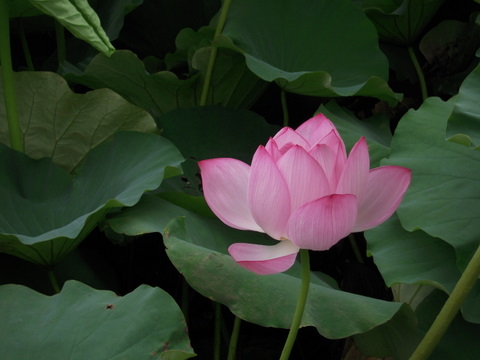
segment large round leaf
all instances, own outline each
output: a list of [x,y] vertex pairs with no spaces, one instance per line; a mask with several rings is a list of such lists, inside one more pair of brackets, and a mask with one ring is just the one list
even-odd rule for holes
[[158,188],[168,167],[177,167],[183,159],[176,148],[167,140],[156,135],[130,132],[116,134],[113,140],[105,143],[92,150],[76,175],[70,175],[54,165],[49,159],[34,160],[3,145],[0,145],[0,197],[2,201],[2,215],[0,219],[0,250],[43,265],[54,265],[81,241],[111,207],[132,206],[139,200],[144,191]]
[[199,192],[200,180],[197,162],[204,159],[219,157],[232,157],[250,164],[253,155],[258,146],[267,142],[270,136],[274,135],[279,128],[266,122],[264,118],[253,112],[242,109],[231,109],[214,106],[204,106],[177,110],[169,112],[158,119],[158,125],[162,130],[162,135],[174,142],[186,159],[184,167],[184,177],[185,183],[180,184],[183,190],[199,195],[204,195]]
[[[252,273],[238,266],[228,254],[227,247],[236,242],[247,242],[272,245],[273,241],[264,234],[237,230],[227,227],[216,219],[204,217],[168,202],[158,197],[147,196],[137,205],[111,217],[108,221],[115,231],[132,235],[142,234],[148,232],[162,232],[169,258],[193,288],[204,296],[228,306],[232,312],[244,320],[264,326],[284,328],[288,328],[291,324],[300,285],[300,266],[298,262],[286,273],[262,276]],[[363,332],[390,321],[400,311],[409,313],[407,308],[398,303],[392,303],[365,297],[337,290],[335,282],[326,275],[313,273],[307,307],[302,326],[315,326],[322,335],[331,338],[340,338]],[[174,216],[181,216],[170,221],[164,230],[166,221]]]
[[414,42],[445,0],[417,0],[413,1],[407,0],[360,0],[365,12],[376,26],[382,40],[401,45],[410,45]]
[[151,359],[182,360],[195,356],[190,346],[183,314],[173,299],[163,290],[143,285],[124,297],[120,297],[110,291],[96,290],[76,281],[67,281],[60,293],[53,296],[46,296],[23,286],[11,284],[0,286],[0,355],[3,360],[33,359],[70,360],[88,359],[92,360]]
[[[174,219],[164,231],[164,240],[169,258],[191,286],[206,297],[226,305],[234,314],[247,321],[268,327],[290,328],[300,286],[299,266],[295,266],[286,273],[271,275],[258,275],[242,268],[226,253],[227,246],[234,242],[244,241],[249,242],[266,243],[263,234],[244,232],[228,228],[217,220],[211,219],[200,220],[198,217],[193,221],[189,217]],[[357,295],[337,290],[313,275],[304,316],[302,322],[302,326],[315,326],[322,335],[329,338],[341,338],[364,332],[388,321],[403,307],[400,303],[393,303]]]
[[476,151],[480,149],[480,104],[478,100],[478,91],[480,84],[480,66],[479,64],[465,80],[460,88],[459,93],[455,98],[455,106],[451,115],[448,121],[447,136],[453,141],[458,141],[462,139],[466,140],[466,145],[471,145],[476,147]]
[[[460,314],[457,314],[450,325],[430,357],[433,360],[449,360],[453,359],[472,360],[477,360],[480,352],[480,343],[478,340],[480,337],[480,325],[470,323],[465,321]],[[447,300],[447,296],[440,291],[434,291],[419,307],[416,312],[418,319],[418,326],[424,333],[428,330]],[[476,305],[478,306],[478,300]]]
[[30,2],[44,13],[53,17],[72,33],[76,37],[87,42],[99,51],[108,56],[110,56],[115,50],[108,37],[102,27],[98,16],[86,0],[30,0]]
[[[113,90],[131,102],[157,116],[179,108],[197,106],[199,102],[202,90],[203,78],[206,69],[210,48],[204,46],[195,55],[195,65],[198,72],[185,79],[180,79],[173,72],[163,71],[148,73],[143,62],[132,52],[125,50],[116,51],[110,58],[100,54],[92,60],[83,73],[75,73],[71,71],[65,75],[70,80],[95,89],[108,88]],[[265,87],[265,82],[253,74],[246,66],[242,56],[227,49],[223,49],[218,54],[216,66],[212,75],[211,86],[207,103],[231,107],[249,107]],[[191,45],[189,50],[195,50],[195,46]]]
[[274,0],[245,0],[232,3],[223,33],[224,37],[216,40],[219,46],[229,46],[243,53],[251,71],[266,81],[274,81],[284,89],[294,93],[319,96],[342,96],[361,95],[377,97],[395,103],[396,97],[385,81],[388,77],[388,62],[378,46],[378,38],[374,27],[358,7],[348,0],[329,1],[289,0],[280,1]]
[[[200,209],[201,214],[211,212],[203,197],[195,197],[180,192],[176,193],[160,193],[153,195],[149,194],[145,194],[139,202],[135,206],[123,209],[119,212],[107,217],[107,222],[116,233],[132,236],[136,236],[149,233],[157,232],[161,233],[172,219],[183,216],[187,216],[191,217],[191,221],[195,221],[196,216],[192,216],[192,212],[196,212]],[[181,206],[175,204],[180,198],[185,198]],[[162,198],[167,196],[169,200]],[[212,212],[212,218],[215,218]]]
[[[46,157],[52,158],[55,163],[70,171],[77,166],[91,149],[104,141],[120,130],[150,132],[156,129],[154,121],[147,112],[129,103],[119,95],[107,89],[92,91],[85,94],[76,94],[72,92],[63,78],[55,73],[43,72],[21,72],[15,74],[16,95],[18,103],[21,130],[24,138],[26,154],[35,159]],[[8,145],[10,141],[6,121],[1,121],[0,126],[0,142]],[[6,118],[5,105],[3,99],[3,87],[0,87],[0,118]]]
[[409,111],[401,120],[393,137],[390,158],[382,162],[382,164],[405,166],[412,170],[412,182],[397,212],[403,226],[408,230],[421,229],[430,235],[445,240],[456,249],[459,267],[464,267],[478,246],[480,235],[480,228],[477,223],[480,216],[480,153],[462,145],[446,141],[445,136],[447,121],[453,109],[453,102],[444,102],[437,98],[428,98],[417,111]]
[[[374,256],[374,260],[388,287],[397,284],[410,284],[431,285],[447,293],[451,293],[461,274],[456,265],[456,258],[454,248],[441,239],[432,237],[420,230],[409,232],[403,229],[396,214],[383,224],[374,229],[369,230],[365,232],[369,253]],[[465,319],[473,322],[480,323],[480,311],[477,300],[480,295],[480,284],[477,284],[471,291],[462,307],[462,312]]]

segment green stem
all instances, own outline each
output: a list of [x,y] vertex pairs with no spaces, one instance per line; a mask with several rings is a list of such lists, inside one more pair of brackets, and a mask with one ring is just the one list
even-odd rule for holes
[[215,301],[214,306],[215,309],[214,316],[214,360],[220,360],[221,335],[221,304],[216,302]]
[[[200,101],[200,106],[206,105],[210,86],[212,76],[218,49],[215,45],[212,44],[212,48],[210,54],[206,72],[201,94]],[[220,13],[219,18],[214,36],[214,41],[221,33],[225,25],[228,13],[232,0],[224,0]]]
[[227,360],[234,360],[236,355],[236,351],[241,322],[240,318],[236,316],[234,320],[234,323],[232,332],[229,345],[228,355]]
[[357,243],[353,234],[350,234],[348,237],[353,253],[354,251],[355,258],[356,258],[358,262],[363,264],[364,262],[363,258],[359,249]]
[[52,287],[55,293],[59,293],[60,291],[60,287],[55,275],[53,269],[49,269],[51,270],[48,270],[48,276]]
[[11,148],[24,153],[24,148],[23,135],[19,123],[19,118],[16,98],[11,55],[9,24],[9,10],[7,0],[0,0],[0,56],[1,72],[3,80],[4,97]]
[[414,67],[417,74],[420,85],[423,102],[428,97],[427,88],[424,75],[420,65],[414,51],[414,49],[410,46],[409,45],[408,50],[409,55]]
[[288,360],[294,344],[300,326],[304,311],[308,294],[310,281],[310,269],[309,254],[307,249],[301,249],[300,252],[302,269],[301,282],[301,286],[299,296],[297,302],[296,308],[291,327],[286,341],[281,355],[280,360]]
[[186,323],[189,324],[189,291],[189,286],[184,277],[182,276],[181,280],[182,284],[182,290],[181,288],[182,293],[181,298],[181,307],[184,317]]
[[55,29],[57,48],[57,53],[58,67],[59,69],[66,59],[66,49],[65,34],[63,25],[56,20],[55,21]]
[[281,89],[281,101],[283,116],[283,126],[286,127],[288,126],[289,122],[289,116],[287,103],[286,98],[286,94],[285,90]]
[[31,55],[26,37],[22,18],[19,18],[18,22],[19,30],[19,34],[23,52],[25,57],[26,64],[29,71],[35,71],[33,61]]
[[446,302],[417,348],[411,356],[409,360],[423,360],[428,359],[436,346],[439,342],[458,312],[464,300],[478,279],[480,274],[480,246],[479,246],[456,285]]

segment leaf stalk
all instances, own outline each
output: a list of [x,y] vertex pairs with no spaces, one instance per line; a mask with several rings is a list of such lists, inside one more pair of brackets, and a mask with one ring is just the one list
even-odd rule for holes
[[301,286],[295,312],[290,330],[281,355],[280,360],[288,360],[298,333],[299,328],[301,324],[308,295],[310,282],[310,267],[309,254],[307,249],[301,249],[300,251],[302,271],[301,276]]
[[417,74],[417,76],[419,81],[423,102],[427,99],[428,95],[426,83],[424,75],[413,48],[410,45],[408,48],[408,52],[413,65]]
[[424,337],[410,358],[410,360],[424,360],[428,359],[441,339],[458,312],[460,307],[470,291],[473,287],[478,279],[480,274],[480,244],[475,253],[461,276],[452,292]]
[[[205,77],[202,89],[199,106],[205,106],[207,103],[208,96],[215,63],[218,50],[217,46],[212,44],[212,47],[209,58]],[[219,19],[216,28],[214,35],[214,41],[222,32],[225,25],[228,13],[232,0],[225,0],[220,11]]]
[[11,148],[20,152],[24,152],[24,146],[23,135],[20,128],[18,110],[15,91],[14,76],[12,65],[10,42],[9,15],[9,9],[7,0],[0,0],[0,57],[1,71],[4,94],[4,98]]

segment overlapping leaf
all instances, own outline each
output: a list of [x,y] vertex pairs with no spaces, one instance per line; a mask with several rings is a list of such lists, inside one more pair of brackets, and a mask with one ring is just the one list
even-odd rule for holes
[[89,4],[87,0],[30,0],[30,2],[44,13],[53,17],[71,32],[76,37],[87,42],[106,56],[110,56],[115,50],[102,27],[98,16]]
[[[430,358],[437,360],[448,360],[458,358],[464,360],[477,360],[480,349],[480,344],[477,340],[480,336],[480,325],[467,322],[462,318],[461,314],[457,314],[439,343],[434,350]],[[447,298],[446,294],[439,291],[434,291],[419,307],[416,313],[419,320],[417,325],[425,333],[429,328],[444,304]]]
[[222,38],[217,39],[217,45],[235,49],[243,54],[251,71],[266,81],[275,81],[279,86],[287,91],[305,95],[324,96],[343,96],[360,95],[377,97],[392,103],[396,103],[396,97],[385,81],[388,77],[388,62],[378,47],[378,39],[374,28],[362,12],[350,1],[318,1],[294,0],[279,2],[274,0],[260,1],[248,0],[232,3]]
[[[232,312],[244,320],[264,326],[286,328],[290,327],[300,286],[299,266],[286,273],[271,275],[257,275],[239,267],[231,257],[225,254],[226,247],[234,242],[247,242],[266,243],[262,234],[243,232],[229,228],[217,221],[208,219],[201,221],[197,218],[193,221],[189,217],[174,219],[164,231],[164,240],[169,258],[191,286],[203,295],[229,307]],[[366,331],[390,320],[402,308],[401,304],[388,302],[344,292],[335,289],[315,277],[311,285],[302,326],[315,326],[321,334],[329,338],[341,338]]]
[[437,98],[428,98],[417,111],[409,111],[401,120],[393,137],[390,158],[382,162],[383,165],[396,165],[408,167],[412,170],[412,182],[397,212],[403,226],[409,231],[420,229],[432,236],[443,239],[455,248],[460,268],[464,267],[478,246],[480,235],[480,228],[476,225],[480,215],[480,153],[462,145],[446,141],[445,134],[448,119],[454,107],[454,102],[444,102]]
[[[194,289],[210,299],[225,304],[238,316],[247,321],[265,326],[286,328],[290,326],[300,285],[300,267],[297,263],[288,273],[264,276],[254,274],[238,266],[227,253],[228,246],[236,242],[248,242],[266,244],[274,243],[265,234],[242,231],[229,228],[216,219],[204,217],[156,196],[146,196],[135,207],[124,209],[121,213],[109,218],[108,222],[116,232],[135,235],[151,232],[162,232],[168,255],[173,263]],[[341,338],[366,331],[391,320],[396,313],[401,312],[407,316],[408,310],[399,303],[391,303],[340,291],[327,276],[313,277],[303,326],[315,326],[322,335],[331,338]],[[174,216],[182,216],[171,221],[164,230],[163,225]]]
[[[185,79],[180,79],[175,73],[168,71],[160,71],[151,74],[147,72],[143,63],[135,54],[126,50],[117,51],[109,58],[99,54],[92,60],[83,73],[70,73],[65,76],[70,80],[92,88],[110,88],[121,95],[132,103],[148,111],[154,116],[158,116],[175,109],[198,106],[202,89],[202,79],[205,69],[209,48],[201,48],[196,57],[196,66],[200,71]],[[264,82],[254,75],[246,68],[244,59],[239,55],[231,51],[225,50],[218,55],[215,70],[212,77],[211,89],[208,104],[218,104],[230,107],[249,107],[265,87]]]
[[43,13],[38,9],[28,0],[9,0],[7,1],[9,9],[9,16],[13,18],[18,17],[24,17],[35,16]]
[[253,155],[258,146],[267,142],[270,136],[274,135],[279,128],[266,122],[264,118],[247,110],[238,110],[224,108],[217,106],[208,106],[185,109],[179,109],[168,113],[158,119],[158,126],[163,129],[162,134],[174,143],[186,158],[183,177],[186,182],[180,185],[183,190],[197,195],[203,195],[199,192],[200,182],[197,162],[204,159],[219,157],[232,157],[250,164]]
[[475,147],[476,151],[480,149],[480,104],[478,100],[478,91],[480,84],[480,66],[477,66],[465,80],[460,88],[459,93],[455,98],[455,106],[448,120],[447,133],[447,137],[452,141],[463,143],[468,146]]
[[[156,129],[155,123],[150,115],[143,110],[134,106],[117,94],[107,89],[92,91],[85,94],[76,94],[71,91],[64,79],[55,73],[45,72],[20,72],[15,74],[16,93],[20,120],[20,126],[24,137],[26,154],[35,159],[46,157],[52,158],[55,163],[68,171],[72,171],[83,159],[91,149],[106,140],[119,130],[150,132]],[[1,121],[0,126],[0,142],[8,145],[10,141],[6,121]],[[0,118],[6,118],[5,107],[3,99],[3,87],[0,87]]]
[[113,140],[93,149],[75,176],[67,174],[48,159],[34,160],[3,145],[0,146],[0,191],[3,204],[0,220],[0,251],[8,253],[42,265],[54,265],[71,250],[76,247],[98,222],[110,207],[133,206],[145,191],[157,189],[169,167],[179,167],[182,158],[178,151],[169,141],[156,135],[131,132],[123,132],[116,135]]
[[445,0],[418,0],[414,1],[406,0],[384,0],[380,1],[376,0],[362,0],[361,5],[368,16],[376,26],[381,38],[388,42],[403,45],[410,45],[414,42],[444,1]]
[[67,281],[60,293],[50,297],[36,292],[23,286],[11,284],[0,286],[0,354],[3,360],[31,359],[35,358],[56,360],[73,359],[109,360],[132,359],[156,359],[183,360],[196,356],[190,346],[183,314],[173,299],[163,290],[143,285],[124,297],[120,297],[110,291],[96,290],[76,281]]
[[[368,252],[374,256],[374,260],[388,286],[401,283],[411,284],[430,285],[447,293],[451,293],[461,274],[456,264],[456,255],[452,246],[438,238],[432,237],[420,230],[409,232],[404,230],[396,215],[375,229],[369,230],[365,234],[368,244]],[[480,310],[476,299],[480,296],[480,284],[477,284],[471,292],[462,307],[462,312],[465,319],[472,322],[480,323]]]

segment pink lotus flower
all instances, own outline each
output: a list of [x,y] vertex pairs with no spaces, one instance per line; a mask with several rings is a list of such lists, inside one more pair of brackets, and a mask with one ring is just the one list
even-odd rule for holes
[[229,246],[229,252],[239,265],[258,274],[271,274],[285,271],[293,265],[299,249],[327,250],[352,232],[358,232],[373,228],[388,219],[398,207],[410,183],[411,170],[396,166],[384,166],[370,170],[370,161],[366,139],[362,137],[354,146],[347,157],[345,145],[334,125],[324,116],[320,114],[303,123],[297,130],[286,127],[282,129],[263,146],[259,146],[253,157],[251,166],[234,158],[221,158],[205,160],[199,162],[206,201],[214,213],[227,225],[237,229],[263,232],[280,242],[272,246],[243,243],[237,243]]

